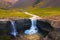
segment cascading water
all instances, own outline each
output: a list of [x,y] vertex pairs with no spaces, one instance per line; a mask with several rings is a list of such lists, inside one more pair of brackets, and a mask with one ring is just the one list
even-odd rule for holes
[[24,31],[26,32],[23,33],[28,34],[34,34],[38,32],[38,29],[36,25],[37,19],[34,17],[32,17],[31,20],[31,25],[30,29]]
[[12,28],[11,26],[12,30],[10,34],[14,36],[15,38],[17,36],[16,25],[15,26],[15,21],[10,21],[11,23]]

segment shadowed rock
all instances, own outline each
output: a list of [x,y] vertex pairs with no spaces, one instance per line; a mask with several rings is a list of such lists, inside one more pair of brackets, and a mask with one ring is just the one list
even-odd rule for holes
[[[15,40],[17,40],[17,39],[20,40],[21,39],[21,40],[40,40],[40,38],[41,36],[45,37],[45,36],[47,36],[48,34],[51,35],[51,34],[49,34],[49,32],[53,31],[53,25],[50,24],[49,22],[46,21],[43,21],[43,20],[37,20],[37,26],[39,31],[38,31],[38,33],[32,35],[26,35],[26,34],[24,34],[24,31],[28,29],[31,27],[31,20],[30,19],[19,19],[19,20],[14,20],[16,24],[16,28],[18,33],[18,37],[17,36]],[[10,25],[11,24],[10,21],[0,21],[0,35],[9,35],[11,37],[9,34],[11,30],[11,28],[10,28],[11,25]],[[59,25],[60,23],[59,22],[55,22],[53,23],[55,25],[55,24],[58,24],[55,27],[57,27],[57,26],[59,27]],[[14,37],[11,38],[13,40]],[[55,34],[53,33],[52,35]],[[4,38],[5,39],[5,37]],[[58,30],[59,31],[59,30]],[[7,37],[7,36],[6,36]],[[8,38],[7,39],[8,39]],[[35,39],[36,38],[36,39]]]
[[38,20],[37,22],[37,26],[39,30],[39,32],[43,37],[44,35],[44,37],[48,35],[50,31],[51,32],[53,29],[53,28],[50,23],[46,22],[48,21]]
[[16,20],[17,31],[20,33],[22,33],[20,31],[24,32],[25,30],[30,28],[31,23],[30,19],[19,19],[21,20]]
[[8,30],[7,24],[8,26],[8,21],[0,21],[0,35],[6,35],[6,33],[8,32],[7,28]]

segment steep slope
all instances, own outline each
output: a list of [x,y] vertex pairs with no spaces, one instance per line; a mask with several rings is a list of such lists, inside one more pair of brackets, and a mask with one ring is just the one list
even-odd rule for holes
[[3,8],[9,8],[13,6],[17,1],[18,3],[18,0],[0,0],[0,7]]
[[25,7],[32,6],[32,5],[34,1],[35,0],[20,0],[16,2],[16,1],[9,0],[11,1],[9,1],[5,0],[7,1],[0,0],[0,6],[5,7]]
[[[9,0],[11,1],[6,1],[0,0],[0,6],[4,6],[3,7],[5,6],[6,8],[9,7],[15,7],[15,8],[19,7],[23,7],[26,8],[24,7],[34,6],[34,5],[37,7],[43,7],[41,8],[46,7],[60,7],[60,0],[21,0],[16,1],[12,0],[14,1]],[[40,1],[40,3],[38,2]],[[37,4],[38,5],[36,5],[36,4]]]
[[37,3],[36,7],[43,7],[41,8],[46,7],[60,7],[60,0],[42,0],[38,5]]

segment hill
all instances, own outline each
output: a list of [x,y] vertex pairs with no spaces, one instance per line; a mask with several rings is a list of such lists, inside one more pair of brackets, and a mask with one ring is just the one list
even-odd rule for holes
[[2,1],[0,0],[0,6],[1,6],[5,7],[3,6],[8,7],[16,7],[14,8],[20,7],[24,7],[25,8],[26,7],[33,6],[36,5],[34,6],[44,8],[47,7],[60,7],[60,0],[22,0],[12,1],[14,0],[10,1],[12,0],[8,1]]

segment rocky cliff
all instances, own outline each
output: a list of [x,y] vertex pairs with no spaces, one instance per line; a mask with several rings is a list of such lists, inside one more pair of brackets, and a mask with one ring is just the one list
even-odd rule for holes
[[[53,33],[52,34],[50,34],[50,36],[53,35],[53,39],[54,39],[54,35],[53,34],[54,34],[54,31],[52,29],[50,29],[50,26],[52,26],[56,30],[55,32],[56,34],[55,34],[57,38],[57,34],[60,35],[59,33],[60,33],[59,28],[60,28],[60,21],[54,21],[54,20],[52,21],[47,19],[46,20],[43,19],[42,20],[37,20],[37,27],[39,28],[39,31],[40,33],[38,33],[33,35],[27,35],[23,33],[25,29],[25,30],[30,28],[31,22],[30,19],[20,19],[20,20],[15,20],[15,22],[17,27],[17,30],[19,32],[19,36],[16,39],[10,37],[9,32],[10,32],[10,25],[11,24],[10,21],[0,21],[0,31],[1,33],[0,33],[0,38],[1,40],[5,40],[6,39],[6,40],[10,40],[10,39],[17,40],[18,39],[19,40],[19,37],[21,40],[26,40],[27,39],[27,40],[37,40],[37,39],[40,40],[41,39],[41,36],[43,36],[46,35],[49,31],[51,31],[51,30],[53,31]],[[50,25],[49,28],[48,25]],[[43,35],[41,35],[41,32]],[[41,29],[43,29],[42,31]],[[43,26],[41,27],[41,26]],[[4,35],[2,36],[2,35]],[[8,36],[8,38],[7,37]],[[46,26],[47,25],[47,26]],[[44,26],[45,26],[45,27]],[[59,27],[59,28],[58,28]],[[59,36],[60,37],[60,36]],[[4,38],[4,39],[3,39]]]

